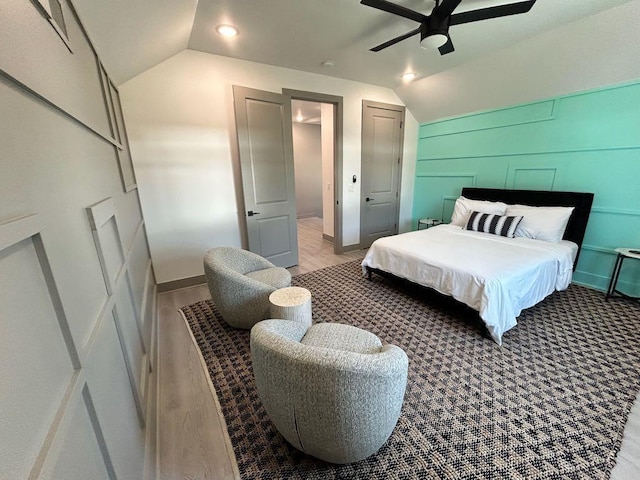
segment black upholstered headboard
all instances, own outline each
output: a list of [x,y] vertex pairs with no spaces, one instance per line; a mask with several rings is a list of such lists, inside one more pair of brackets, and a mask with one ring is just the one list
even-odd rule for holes
[[[470,188],[462,188],[462,196],[471,199],[478,200],[499,201],[509,204],[518,204],[534,206],[560,206],[575,207],[567,226],[563,239],[572,241],[581,248],[585,233],[594,195],[593,193],[550,191],[497,189],[483,188]],[[578,255],[574,264],[577,263]]]

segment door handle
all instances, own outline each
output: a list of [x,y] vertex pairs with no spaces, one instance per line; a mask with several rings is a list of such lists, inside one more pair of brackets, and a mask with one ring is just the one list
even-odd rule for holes
[[247,215],[250,216],[258,215],[261,213],[259,212],[255,212],[251,210],[247,212]]
[[366,197],[366,201],[368,202],[376,199],[373,198],[367,197]]

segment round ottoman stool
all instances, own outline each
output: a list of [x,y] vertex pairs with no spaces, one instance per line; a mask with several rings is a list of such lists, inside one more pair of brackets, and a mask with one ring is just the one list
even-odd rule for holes
[[287,287],[276,290],[269,295],[271,319],[282,319],[296,321],[309,327],[312,323],[312,313],[311,294],[309,290],[301,287]]

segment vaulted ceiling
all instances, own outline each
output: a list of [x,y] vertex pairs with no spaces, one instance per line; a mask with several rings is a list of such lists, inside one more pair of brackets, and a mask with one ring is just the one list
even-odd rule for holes
[[[402,87],[401,73],[414,71],[419,79],[455,68],[545,32],[632,0],[538,0],[530,13],[451,27],[450,33],[456,48],[455,52],[441,57],[438,52],[422,49],[415,36],[378,53],[369,52],[371,47],[416,28],[416,23],[360,4],[357,0],[113,0],[106,1],[72,0],[105,66],[116,83],[120,84],[187,48],[215,54],[395,88]],[[456,12],[509,3],[516,0],[463,0]],[[428,14],[435,4],[433,0],[394,0],[398,4]],[[238,36],[230,40],[222,38],[214,31],[217,24],[234,24],[241,31]],[[334,62],[332,67],[321,66],[327,60]]]

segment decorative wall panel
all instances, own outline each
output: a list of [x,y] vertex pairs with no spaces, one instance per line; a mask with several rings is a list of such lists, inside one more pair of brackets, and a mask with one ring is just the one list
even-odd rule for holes
[[115,480],[116,476],[100,425],[97,419],[88,386],[84,384],[81,395],[73,395],[73,400],[67,408],[67,414],[60,427],[54,444],[40,475],[40,479],[91,480]]
[[[640,135],[640,108],[640,81],[626,84],[493,111],[477,113],[421,125],[419,141],[413,216],[414,226],[420,217],[431,216],[438,218],[443,206],[459,195],[462,184],[452,183],[451,179],[473,170],[478,187],[579,191],[595,193],[593,208],[574,280],[601,289],[606,289],[615,256],[613,252],[616,247],[640,247]],[[631,294],[640,295],[640,266],[630,263],[620,277],[620,285]],[[443,221],[450,221],[450,209],[443,210]]]
[[415,196],[425,197],[428,191],[428,199],[423,202],[414,202],[413,225],[417,230],[417,223],[420,218],[433,218],[448,221],[451,217],[455,201],[463,187],[472,187],[476,186],[477,180],[477,173],[434,173],[431,174],[427,173],[417,173],[414,197]]
[[87,209],[96,246],[98,256],[103,273],[106,288],[109,294],[113,294],[115,285],[117,281],[123,272],[125,259],[124,253],[116,220],[114,204],[112,198],[107,198]]
[[[61,0],[50,13],[38,1],[8,0],[0,7],[0,117],[6,120],[0,133],[3,156],[0,165],[0,277],[0,479],[140,479],[148,463],[147,472],[155,472],[154,394],[156,387],[149,382],[148,351],[158,347],[142,342],[142,304],[148,304],[152,315],[155,310],[155,288],[153,275],[145,275],[150,256],[145,248],[131,248],[137,236],[145,240],[139,202],[130,180],[123,189],[122,174],[115,156],[125,147],[115,138],[118,122],[111,98],[110,82],[69,0]],[[49,14],[64,21],[68,42],[63,42],[48,22]],[[127,273],[130,265],[135,265],[136,277]],[[18,217],[28,211],[39,215]],[[119,119],[124,133],[124,118]]]
[[42,228],[40,219],[36,214],[0,223],[0,314],[2,333],[0,337],[0,383],[2,390],[0,397],[0,412],[13,412],[0,423],[0,438],[12,441],[3,441],[0,453],[0,478],[26,478],[36,466],[45,442],[48,429],[42,427],[56,422],[68,391],[72,386],[76,371],[81,366],[40,233]]

